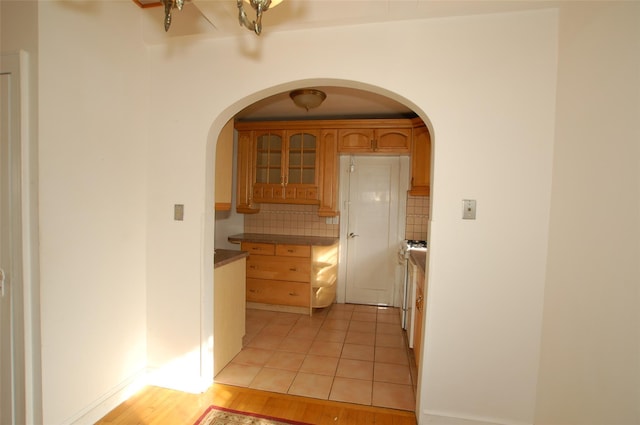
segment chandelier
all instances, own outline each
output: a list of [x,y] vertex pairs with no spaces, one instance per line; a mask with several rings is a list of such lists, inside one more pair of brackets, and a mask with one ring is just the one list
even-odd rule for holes
[[[256,19],[252,21],[248,17],[244,9],[243,0],[238,0],[237,0],[238,16],[240,26],[243,26],[259,35],[262,30],[262,14],[271,8],[275,7],[283,1],[281,0],[244,0],[249,3],[256,13]],[[164,7],[165,16],[164,21],[165,32],[169,30],[171,23],[172,16],[171,14],[173,9],[177,9],[181,11],[183,8],[185,0],[161,0]]]
[[243,26],[250,30],[254,31],[258,35],[260,35],[262,28],[262,13],[267,11],[271,7],[275,7],[283,1],[281,0],[246,0],[256,12],[256,21],[249,21],[249,20],[243,6],[243,0],[237,0],[237,5],[239,12],[239,20],[240,26]]

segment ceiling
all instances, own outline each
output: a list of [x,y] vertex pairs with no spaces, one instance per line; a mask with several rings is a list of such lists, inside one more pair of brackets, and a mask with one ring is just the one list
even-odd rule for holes
[[[263,31],[261,37],[268,37],[269,33],[321,27],[330,27],[396,21],[509,12],[556,7],[559,2],[554,0],[285,0],[280,4],[263,14]],[[169,32],[165,34],[163,26],[164,10],[159,0],[132,0],[143,7],[150,6],[145,10],[148,21],[153,23],[145,35],[148,41],[162,42],[168,38],[189,35],[200,35],[216,38],[225,38],[250,33],[239,25],[236,0],[187,0],[182,11],[174,9],[172,13],[173,18]],[[250,19],[255,19],[255,14],[249,5],[245,3],[245,9]]]
[[[270,33],[298,30],[308,28],[331,27],[381,22],[508,12],[557,7],[559,2],[548,0],[501,0],[497,1],[473,0],[462,1],[454,0],[284,0],[280,5],[264,13],[262,21],[263,29],[260,38],[268,38]],[[262,100],[240,111],[236,118],[248,120],[301,119],[377,117],[382,118],[416,116],[408,107],[389,98],[371,92],[341,87],[315,87],[327,93],[327,98],[320,107],[307,111],[294,105],[286,92]],[[239,25],[236,0],[187,0],[182,11],[173,10],[171,28],[165,33],[163,25],[164,9],[157,0],[132,0],[145,9],[143,15],[143,36],[148,43],[154,44],[163,43],[175,37],[194,36],[206,38],[225,38],[243,36],[259,37]],[[250,6],[246,5],[245,9],[250,19],[255,19],[255,15]]]
[[288,120],[352,118],[393,118],[416,117],[415,113],[408,107],[387,97],[372,92],[350,88],[330,86],[314,86],[313,88],[323,91],[327,96],[325,100],[319,107],[309,110],[296,106],[289,96],[289,92],[284,92],[261,100],[247,107],[236,115],[236,119],[247,120]]

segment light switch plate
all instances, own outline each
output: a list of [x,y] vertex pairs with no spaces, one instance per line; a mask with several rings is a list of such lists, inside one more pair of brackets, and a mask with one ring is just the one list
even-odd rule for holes
[[175,204],[174,207],[174,220],[177,221],[183,221],[184,219],[184,205],[182,204]]
[[476,218],[476,200],[463,199],[463,211],[462,218],[465,219],[475,220]]

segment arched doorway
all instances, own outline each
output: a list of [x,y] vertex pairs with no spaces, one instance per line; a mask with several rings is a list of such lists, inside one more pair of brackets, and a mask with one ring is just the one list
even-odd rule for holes
[[[311,114],[300,114],[301,110],[296,113],[285,113],[279,116],[273,115],[278,107],[278,102],[292,102],[288,98],[288,92],[294,88],[313,86],[314,87],[334,87],[342,91],[355,90],[377,99],[382,98],[386,98],[392,103],[396,103],[400,105],[403,110],[414,111],[402,103],[385,96],[390,95],[379,88],[371,87],[367,87],[368,90],[356,89],[348,86],[345,82],[340,82],[346,85],[327,86],[323,84],[312,84],[312,81],[306,81],[302,83],[291,83],[281,87],[265,90],[263,99],[244,107],[238,106],[234,115],[234,117],[257,120],[264,119],[280,119],[285,120],[300,119],[301,115],[308,119],[315,119]],[[212,225],[215,229],[215,241],[226,240],[225,230],[218,226],[218,216]],[[354,106],[350,116],[357,116],[362,118],[363,114],[357,110],[357,106]],[[234,205],[227,216],[234,216]],[[333,118],[346,116],[344,114],[330,115]],[[213,183],[207,182],[207,188],[213,187]],[[234,228],[230,233],[236,233],[238,228]],[[413,113],[415,117],[419,117],[419,114]],[[213,148],[210,141],[209,149]],[[349,85],[359,85],[354,83],[349,83]],[[236,158],[231,159],[235,163]],[[215,149],[215,139],[213,145]],[[211,167],[208,163],[207,167]],[[207,171],[207,175],[211,174]],[[425,204],[429,205],[429,201]],[[240,218],[245,219],[241,215]]]

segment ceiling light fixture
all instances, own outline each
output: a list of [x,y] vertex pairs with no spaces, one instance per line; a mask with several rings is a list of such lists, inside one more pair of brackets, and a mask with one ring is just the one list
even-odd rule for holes
[[265,12],[271,8],[275,7],[283,1],[281,0],[246,0],[256,12],[256,21],[251,21],[249,20],[243,6],[243,0],[237,0],[237,5],[239,12],[239,20],[240,26],[243,26],[250,30],[254,31],[258,35],[260,35],[262,28],[262,13]]
[[164,25],[165,33],[169,30],[171,24],[172,16],[171,14],[172,10],[176,8],[181,11],[184,5],[184,0],[161,0],[164,7],[165,14]]
[[312,89],[298,89],[290,92],[290,96],[294,103],[298,106],[304,108],[308,111],[310,109],[318,107],[326,98],[326,94],[320,90]]

